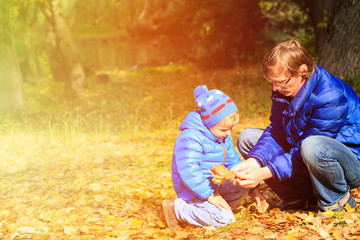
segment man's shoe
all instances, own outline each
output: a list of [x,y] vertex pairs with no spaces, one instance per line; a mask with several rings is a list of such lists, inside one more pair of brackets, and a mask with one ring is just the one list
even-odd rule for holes
[[[338,207],[333,209],[327,210],[329,211],[333,211],[334,213],[339,212],[340,212],[345,208],[346,204],[350,204],[348,205],[352,208],[355,208],[357,205],[356,201],[351,194],[348,195],[350,195],[346,203],[340,206],[338,203]],[[321,214],[321,212],[316,214],[315,215],[316,218],[320,213],[322,217],[323,218],[327,218],[327,217],[323,215],[325,214]],[[325,210],[320,210],[323,211]]]
[[169,228],[173,230],[178,230],[182,228],[179,224],[179,222],[175,215],[174,206],[175,199],[170,199],[168,200],[163,200],[162,204],[163,210],[165,217],[166,223]]
[[310,199],[298,199],[300,200],[296,200],[288,202],[284,202],[280,207],[280,208],[282,211],[289,210],[306,210],[315,208],[316,202],[316,200]]

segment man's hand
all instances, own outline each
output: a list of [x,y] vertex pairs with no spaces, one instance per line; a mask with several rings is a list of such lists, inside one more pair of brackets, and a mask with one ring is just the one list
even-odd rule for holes
[[243,171],[250,168],[258,168],[262,167],[260,165],[255,158],[250,158],[234,166],[231,170],[235,172],[242,171]]
[[272,173],[268,167],[264,167],[260,168],[257,168],[247,169],[243,171],[239,171],[235,173],[235,182],[236,184],[245,188],[253,188],[257,186],[260,182],[264,180],[272,177]]
[[207,201],[216,206],[219,210],[228,209],[230,210],[231,208],[228,204],[219,193],[215,192],[207,199]]
[[240,185],[240,180],[242,180],[238,177],[243,176],[244,176],[244,173],[247,173],[251,171],[249,170],[256,169],[260,169],[261,166],[260,165],[256,160],[255,158],[250,158],[234,166],[231,170],[234,171],[235,175],[235,178],[232,178],[228,180],[235,186],[236,185]]

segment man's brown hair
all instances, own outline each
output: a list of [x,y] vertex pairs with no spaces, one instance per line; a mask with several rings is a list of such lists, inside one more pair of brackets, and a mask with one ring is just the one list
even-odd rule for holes
[[275,70],[291,73],[291,76],[295,76],[300,73],[298,72],[301,65],[306,64],[308,69],[307,73],[302,78],[307,79],[312,75],[316,69],[315,63],[310,54],[306,50],[300,43],[293,39],[287,39],[287,40],[277,43],[273,49],[268,53],[264,59],[263,64],[263,72],[265,76],[267,76],[275,73]]

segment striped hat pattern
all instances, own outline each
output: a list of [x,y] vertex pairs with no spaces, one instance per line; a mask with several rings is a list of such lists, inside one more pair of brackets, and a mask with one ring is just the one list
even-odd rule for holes
[[231,114],[237,111],[237,107],[231,98],[219,90],[215,89],[209,91],[206,85],[202,85],[197,87],[194,92],[195,103],[201,110],[200,112],[201,118],[204,124],[208,129],[214,126],[222,120]]

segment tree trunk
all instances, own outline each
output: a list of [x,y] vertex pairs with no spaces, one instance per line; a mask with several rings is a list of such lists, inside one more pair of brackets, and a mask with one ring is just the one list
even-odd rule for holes
[[334,74],[346,77],[353,77],[359,75],[360,71],[360,0],[346,0],[342,1],[330,0],[317,0],[315,1],[307,1],[309,5],[311,17],[314,25],[316,40],[316,46],[318,57],[318,63]]
[[0,23],[0,112],[3,113],[11,112],[15,112],[19,111],[23,107],[22,84],[22,78],[14,44],[11,33],[9,27],[9,23],[4,16],[6,16],[6,11],[5,7],[0,5],[0,14],[2,17]]
[[[69,78],[69,81],[67,81],[75,92],[79,92],[85,89],[87,86],[84,70],[82,65],[80,59],[79,53],[70,31],[65,20],[62,15],[61,8],[59,0],[47,0],[40,3],[41,8],[48,21],[51,25],[55,36],[57,51],[61,56],[59,57],[63,60],[59,62],[66,74]],[[56,78],[57,76],[53,76]]]

